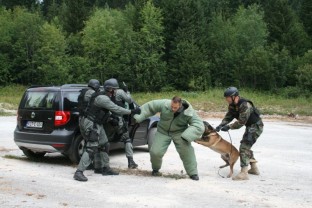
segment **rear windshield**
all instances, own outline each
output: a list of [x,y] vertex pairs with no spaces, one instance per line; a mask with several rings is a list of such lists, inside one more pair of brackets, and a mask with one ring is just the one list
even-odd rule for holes
[[71,111],[78,111],[77,107],[78,105],[78,97],[80,93],[79,91],[66,91],[68,92],[64,92],[63,95],[64,110]]
[[28,91],[24,98],[24,102],[23,102],[21,107],[28,109],[26,108],[37,109],[35,108],[44,109],[52,109],[53,107],[53,105],[57,92],[52,92],[42,91],[38,92],[34,91]]

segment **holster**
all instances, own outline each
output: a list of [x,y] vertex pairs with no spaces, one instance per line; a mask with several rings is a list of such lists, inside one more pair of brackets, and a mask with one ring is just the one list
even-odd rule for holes
[[88,139],[89,142],[98,142],[99,140],[99,135],[96,129],[92,129],[89,134]]

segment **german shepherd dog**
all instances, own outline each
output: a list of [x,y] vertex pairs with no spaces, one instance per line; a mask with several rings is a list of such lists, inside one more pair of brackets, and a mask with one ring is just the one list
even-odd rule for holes
[[195,142],[204,146],[208,147],[213,150],[221,154],[221,158],[227,163],[224,165],[220,166],[220,168],[224,168],[225,167],[230,166],[230,172],[227,177],[231,177],[233,173],[233,167],[239,157],[239,151],[230,143],[222,138],[216,131],[208,122],[204,121],[205,130],[204,133],[200,139],[195,140]]

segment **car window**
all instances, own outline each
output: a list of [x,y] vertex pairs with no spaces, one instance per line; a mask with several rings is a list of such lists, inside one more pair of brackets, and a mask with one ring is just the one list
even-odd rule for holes
[[42,91],[38,92],[34,91],[28,91],[25,96],[22,108],[30,108],[35,109],[33,108],[48,109],[52,109],[53,105],[57,92],[46,92]]
[[78,92],[74,92],[70,91],[68,92],[64,92],[63,95],[64,110],[75,111],[79,110],[77,109],[78,103],[78,97],[80,93],[78,90]]

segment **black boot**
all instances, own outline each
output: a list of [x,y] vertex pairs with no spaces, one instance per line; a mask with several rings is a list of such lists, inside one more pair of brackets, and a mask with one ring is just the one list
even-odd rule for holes
[[95,174],[102,174],[103,170],[103,168],[95,168],[94,171]]
[[194,180],[198,181],[199,179],[198,175],[196,174],[192,175],[189,177],[193,180]]
[[128,168],[133,169],[137,168],[139,166],[134,162],[133,157],[127,157],[128,159]]
[[88,180],[88,178],[84,176],[83,172],[79,170],[77,170],[74,175],[74,178],[75,180],[84,182]]
[[162,174],[157,170],[153,170],[152,172],[152,176],[161,176]]
[[114,171],[109,167],[104,167],[102,171],[102,175],[119,175],[119,173]]

